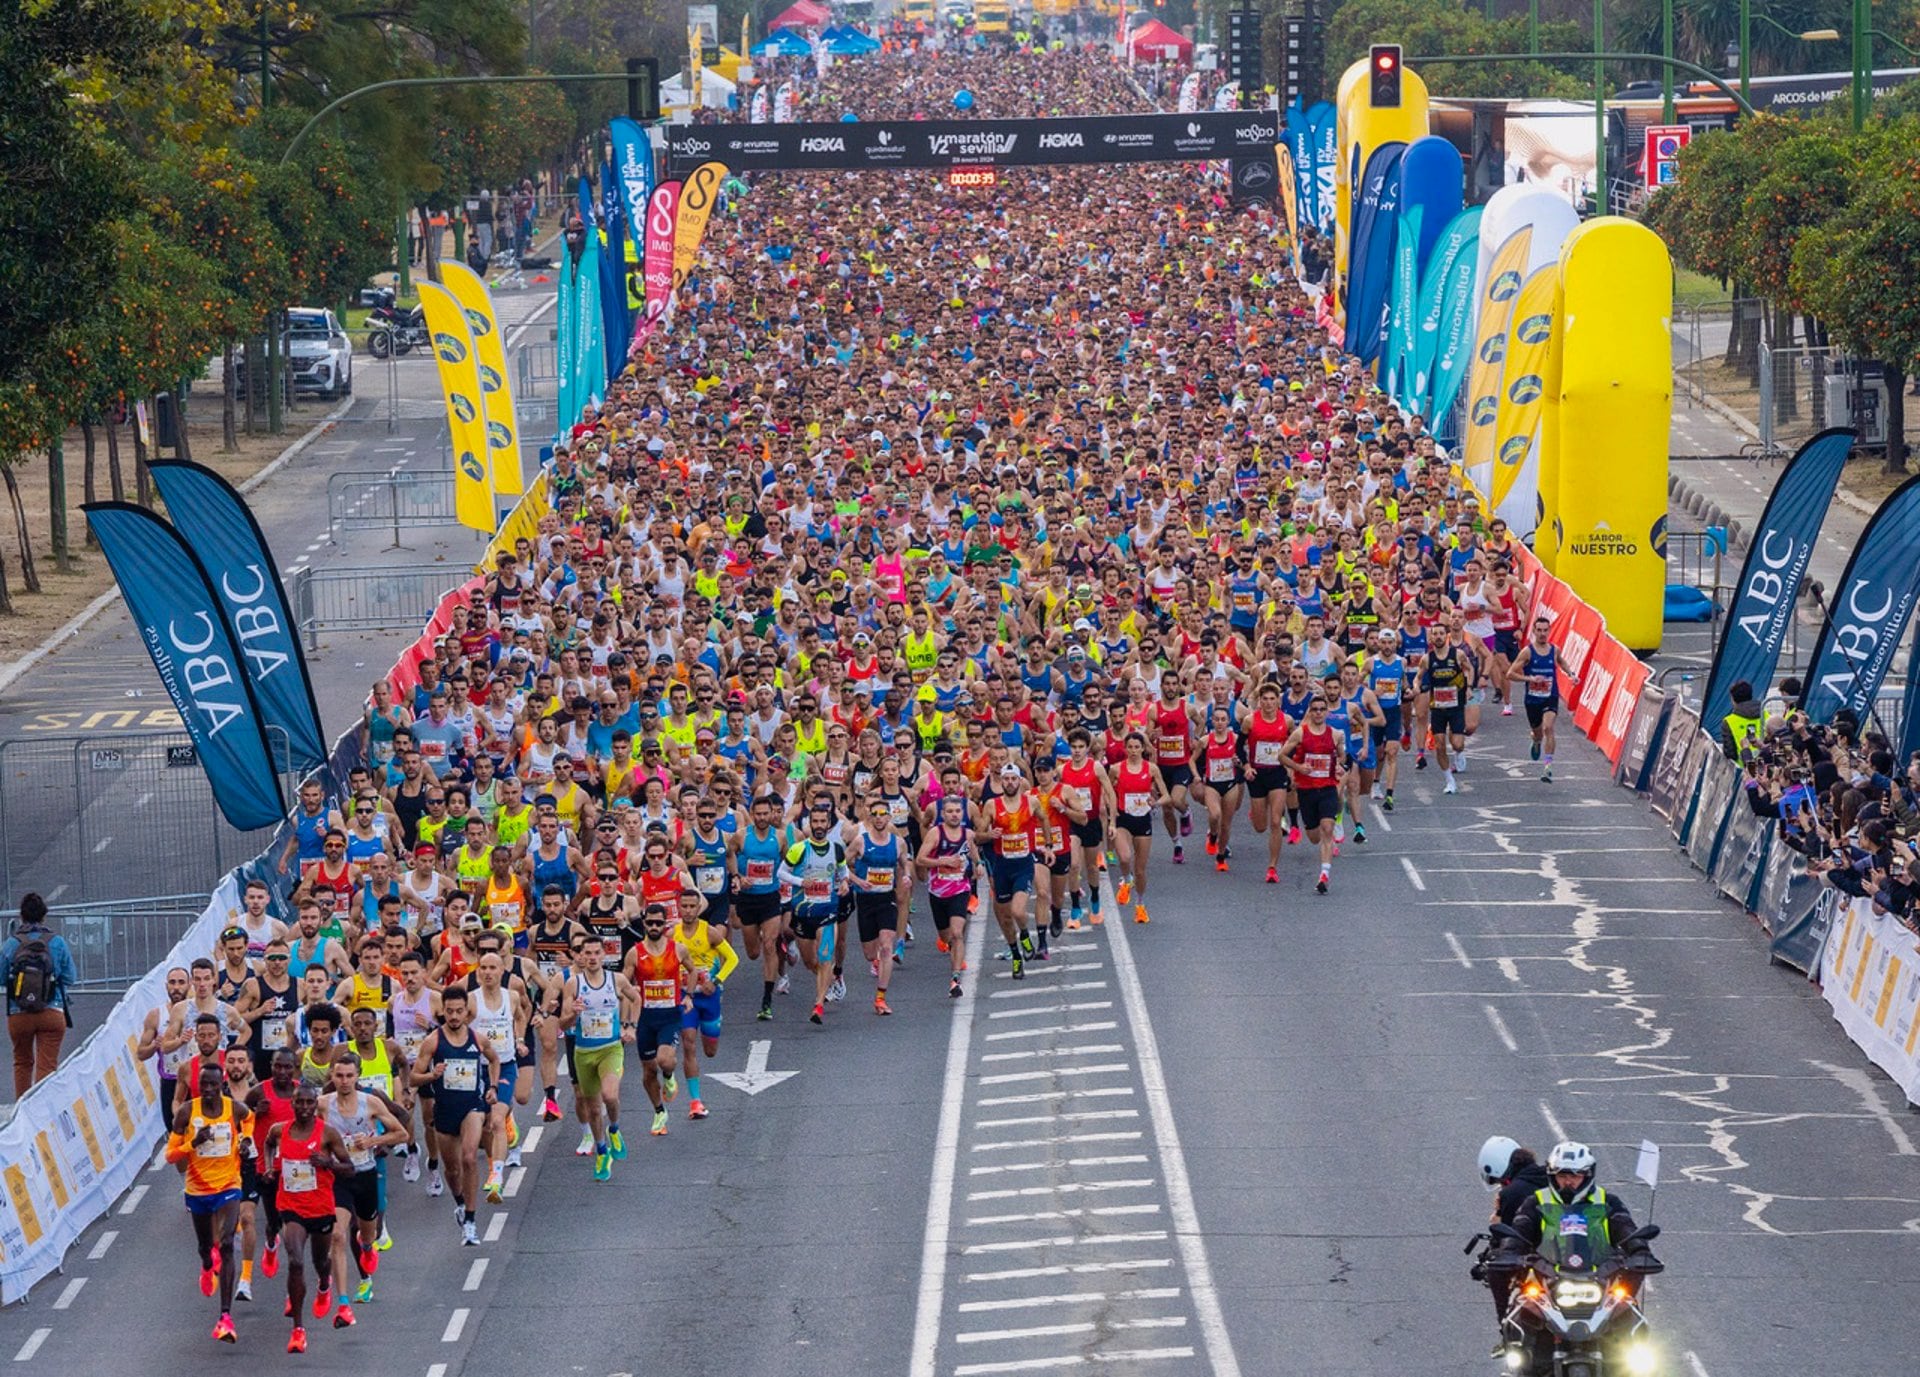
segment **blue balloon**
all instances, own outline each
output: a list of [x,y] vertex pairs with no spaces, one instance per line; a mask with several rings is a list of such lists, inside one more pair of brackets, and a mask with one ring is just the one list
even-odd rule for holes
[[955,108],[964,111],[973,107],[974,99],[972,92],[964,89],[954,93],[953,104]]
[[844,113],[841,118],[841,122],[846,123],[858,122],[858,116],[854,113],[849,111]]

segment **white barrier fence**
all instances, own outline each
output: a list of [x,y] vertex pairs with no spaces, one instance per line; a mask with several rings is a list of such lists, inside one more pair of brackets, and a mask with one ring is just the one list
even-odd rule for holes
[[140,1063],[135,1054],[147,1012],[167,1006],[164,984],[165,969],[211,954],[217,933],[241,911],[238,883],[230,873],[166,961],[135,984],[115,1006],[105,1023],[51,1076],[30,1089],[0,1132],[0,1287],[0,1305],[21,1300],[35,1283],[56,1270],[72,1241],[128,1187],[150,1159],[163,1124],[155,1067]]
[[1820,965],[1821,988],[1840,1025],[1871,1061],[1899,1083],[1910,1103],[1920,1103],[1920,1004],[1920,938],[1891,915],[1875,912],[1869,899],[1847,901],[1832,925]]

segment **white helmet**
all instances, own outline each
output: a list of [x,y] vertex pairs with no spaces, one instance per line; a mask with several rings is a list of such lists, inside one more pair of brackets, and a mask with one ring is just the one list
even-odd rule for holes
[[1485,1141],[1479,1152],[1478,1164],[1484,1183],[1490,1187],[1498,1187],[1507,1176],[1513,1155],[1522,1146],[1510,1137],[1494,1136]]
[[1589,1147],[1579,1142],[1564,1141],[1555,1145],[1549,1153],[1547,1167],[1550,1174],[1576,1173],[1582,1176],[1582,1183],[1571,1196],[1555,1187],[1566,1205],[1575,1205],[1585,1200],[1592,1188],[1596,1164],[1595,1156]]

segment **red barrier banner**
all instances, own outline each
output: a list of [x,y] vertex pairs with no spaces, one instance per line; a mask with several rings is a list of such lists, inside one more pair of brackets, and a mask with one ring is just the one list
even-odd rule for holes
[[1605,654],[1610,659],[1609,670],[1612,686],[1604,708],[1595,719],[1588,736],[1612,764],[1618,765],[1640,694],[1651,674],[1651,668],[1609,636],[1605,642]]
[[1554,623],[1552,638],[1559,650],[1562,701],[1568,704],[1577,704],[1580,691],[1594,648],[1605,634],[1603,616],[1567,589],[1568,615]]
[[1595,739],[1595,726],[1602,718],[1621,667],[1621,657],[1627,653],[1616,640],[1603,632],[1593,645],[1584,666],[1577,697],[1573,702],[1573,717],[1576,728],[1590,739]]

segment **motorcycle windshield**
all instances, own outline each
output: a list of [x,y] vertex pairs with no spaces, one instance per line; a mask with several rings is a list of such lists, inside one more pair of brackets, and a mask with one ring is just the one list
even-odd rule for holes
[[1586,1218],[1578,1213],[1570,1213],[1563,1217],[1554,1236],[1544,1241],[1540,1252],[1563,1275],[1586,1275],[1596,1270],[1606,1251],[1604,1240],[1591,1235]]

